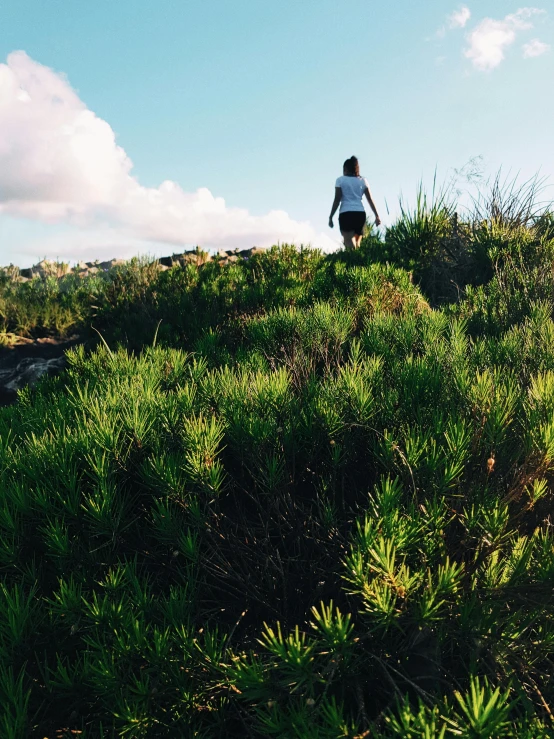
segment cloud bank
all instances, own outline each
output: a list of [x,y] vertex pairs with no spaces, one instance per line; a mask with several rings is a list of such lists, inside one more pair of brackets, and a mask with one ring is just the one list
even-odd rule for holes
[[[475,68],[482,71],[489,71],[499,66],[505,57],[505,50],[516,41],[517,33],[533,28],[533,18],[545,11],[539,9],[524,7],[500,20],[485,17],[468,35],[468,46],[463,54],[469,59]],[[538,55],[531,53],[526,56]]]
[[117,144],[114,132],[108,123],[89,110],[71,87],[65,77],[31,59],[25,52],[18,51],[9,55],[5,64],[0,64],[0,213],[47,223],[64,223],[86,229],[109,229],[133,240],[164,243],[179,246],[198,244],[206,248],[268,246],[278,242],[310,243],[323,248],[335,248],[335,242],[323,234],[317,234],[309,223],[294,221],[285,211],[275,210],[261,216],[253,216],[245,209],[227,207],[223,198],[214,196],[207,188],[200,188],[195,192],[186,192],[175,182],[165,181],[157,188],[143,187],[132,174],[132,162],[122,147]]

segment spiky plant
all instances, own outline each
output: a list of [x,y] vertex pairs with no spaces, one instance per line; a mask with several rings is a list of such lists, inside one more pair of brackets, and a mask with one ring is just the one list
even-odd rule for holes
[[[550,520],[554,466],[554,338],[550,285],[552,237],[545,219],[497,240],[492,281],[468,294],[458,306],[432,310],[405,270],[369,261],[376,249],[330,256],[284,246],[225,267],[214,261],[154,273],[138,262],[95,295],[101,339],[93,352],[81,346],[68,354],[68,372],[21,392],[15,405],[0,410],[0,727],[9,738],[79,734],[92,737],[248,736],[309,737],[546,737],[552,735],[554,620],[554,544]],[[56,285],[23,283],[31,308],[63,301]]]

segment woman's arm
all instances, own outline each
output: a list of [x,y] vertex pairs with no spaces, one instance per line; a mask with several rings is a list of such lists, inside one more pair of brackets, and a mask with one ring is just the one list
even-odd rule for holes
[[369,204],[375,216],[375,225],[378,226],[381,224],[381,219],[380,219],[375,206],[370,192],[368,188],[365,189],[365,194]]
[[333,229],[333,217],[340,204],[342,196],[342,192],[340,187],[335,187],[335,196],[332,207],[331,213],[329,219],[329,227]]

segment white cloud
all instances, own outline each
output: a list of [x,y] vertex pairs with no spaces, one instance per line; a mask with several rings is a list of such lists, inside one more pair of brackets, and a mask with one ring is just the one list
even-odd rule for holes
[[0,64],[0,213],[51,223],[65,223],[88,229],[109,228],[132,241],[162,242],[176,246],[199,244],[204,247],[267,246],[278,242],[312,243],[323,248],[336,248],[335,241],[323,234],[317,234],[309,222],[296,222],[284,211],[274,210],[262,216],[253,216],[245,209],[227,207],[223,198],[214,196],[207,188],[200,188],[195,192],[186,192],[175,182],[165,181],[157,188],[144,188],[132,174],[132,161],[117,142],[111,126],[87,108],[63,76],[29,58],[23,51],[9,54],[6,64]]
[[518,33],[533,28],[533,23],[531,19],[535,16],[544,12],[536,8],[521,8],[514,13],[508,15],[502,20],[486,18],[477,25],[468,35],[468,48],[463,52],[476,68],[483,71],[488,71],[494,69],[503,61],[506,48],[513,44]]
[[449,28],[453,29],[458,28],[464,28],[471,17],[471,13],[470,9],[466,6],[462,6],[459,10],[453,12],[448,18],[448,24]]
[[524,58],[531,58],[540,56],[547,52],[550,48],[550,45],[543,42],[538,39],[532,39],[531,41],[523,45],[523,54]]
[[452,13],[447,17],[446,24],[439,28],[436,34],[439,38],[443,38],[446,34],[448,30],[453,30],[465,27],[471,16],[471,10],[466,6],[461,6],[460,8]]

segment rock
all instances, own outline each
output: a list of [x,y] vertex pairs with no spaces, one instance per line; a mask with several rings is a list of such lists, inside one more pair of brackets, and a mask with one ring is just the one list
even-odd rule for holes
[[23,276],[20,274],[14,278],[14,281],[18,283],[24,283],[30,281],[31,278]]
[[220,249],[217,254],[217,257],[223,259],[227,258],[227,256],[228,256],[226,251]]
[[74,268],[75,271],[82,271],[88,269],[88,266],[86,262],[82,261],[81,261],[77,263]]
[[46,276],[52,274],[54,271],[54,263],[49,260],[44,259],[32,267],[34,272],[38,272],[42,276]]
[[50,337],[39,339],[35,341],[22,337],[11,335],[12,341],[0,348],[0,406],[12,403],[17,400],[17,391],[28,385],[33,385],[43,376],[56,374],[66,366],[65,351],[81,341],[77,335],[61,341]]
[[96,274],[101,271],[98,266],[93,266],[89,267],[86,273],[87,277],[88,276]]
[[166,271],[170,269],[170,267],[160,263],[156,263],[156,266],[159,271]]
[[158,260],[158,263],[168,268],[170,268],[178,266],[182,266],[187,263],[188,259],[187,253],[180,253],[178,254],[174,254],[171,256],[163,257]]
[[166,268],[171,268],[173,265],[173,258],[170,256],[166,257],[163,257],[158,260],[158,264]]
[[86,262],[86,264],[87,268],[98,267],[99,262],[98,261],[98,260],[93,261],[95,262]]
[[198,264],[204,261],[201,255],[197,254],[196,251],[190,251],[184,253],[180,255],[174,255],[174,259],[177,259],[177,263],[181,266],[185,266],[189,264]]
[[232,254],[226,258],[228,263],[233,263],[238,262],[240,258],[239,256],[235,254]]
[[[162,257],[157,260],[157,263],[167,268],[179,266],[183,267],[189,264],[195,264],[200,265],[210,260],[211,258],[208,254],[195,248],[178,254],[174,253],[172,256]],[[223,255],[226,256],[226,255],[223,251]]]
[[23,268],[25,269],[20,269],[20,276],[28,279],[32,278],[33,274],[33,272],[32,268]]
[[21,360],[17,366],[11,369],[4,370],[0,370],[0,386],[6,395],[14,394],[22,388],[28,385],[34,385],[42,376],[60,371],[66,366],[66,360],[64,356],[54,358],[35,358],[31,357]]
[[127,260],[121,259],[112,259],[107,261],[102,262],[97,265],[99,269],[108,270],[125,265]]
[[32,267],[32,272],[38,274],[41,278],[52,277],[60,278],[69,272],[70,268],[68,264],[61,262],[57,262],[45,259]]
[[11,264],[5,267],[0,267],[0,277],[13,281],[16,281],[19,276],[20,272],[18,267]]
[[252,248],[240,251],[239,254],[240,257],[246,259],[250,258],[256,255],[265,253],[266,249],[258,247],[252,247]]

